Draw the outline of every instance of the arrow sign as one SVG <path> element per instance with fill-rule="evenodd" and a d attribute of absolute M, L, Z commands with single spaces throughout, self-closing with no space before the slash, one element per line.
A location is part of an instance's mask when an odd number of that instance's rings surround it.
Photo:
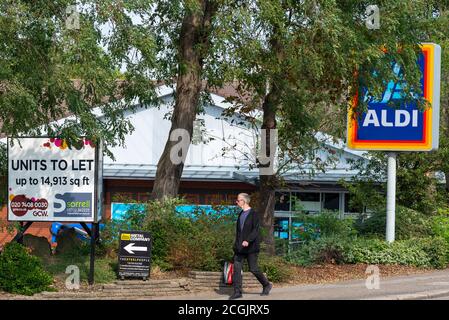
<path fill-rule="evenodd" d="M 144 247 L 134 246 L 135 243 L 129 243 L 129 244 L 124 247 L 124 248 L 128 253 L 133 254 L 134 254 L 134 251 L 142 251 L 146 252 L 147 251 L 147 247 Z"/>

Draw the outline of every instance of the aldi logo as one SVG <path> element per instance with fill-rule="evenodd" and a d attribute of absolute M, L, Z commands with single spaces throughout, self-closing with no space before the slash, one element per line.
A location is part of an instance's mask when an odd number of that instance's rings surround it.
<path fill-rule="evenodd" d="M 422 75 L 422 95 L 429 103 L 431 107 L 424 110 L 419 110 L 416 103 L 403 104 L 399 108 L 388 105 L 393 100 L 400 100 L 402 90 L 401 85 L 392 81 L 388 84 L 380 101 L 370 98 L 367 92 L 363 98 L 368 104 L 368 110 L 359 117 L 354 117 L 358 102 L 357 96 L 348 113 L 347 144 L 350 149 L 363 150 L 408 151 L 428 151 L 438 149 L 439 121 L 440 77 L 441 55 L 441 49 L 439 45 L 433 44 L 424 44 L 421 46 L 422 52 L 418 60 Z M 399 74 L 401 68 L 396 64 L 394 68 L 394 73 Z"/>

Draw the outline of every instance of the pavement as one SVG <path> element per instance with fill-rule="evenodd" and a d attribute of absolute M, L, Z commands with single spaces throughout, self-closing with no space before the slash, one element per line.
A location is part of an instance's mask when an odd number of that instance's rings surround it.
<path fill-rule="evenodd" d="M 426 300 L 430 299 L 445 300 L 449 300 L 449 269 L 414 275 L 385 277 L 379 274 L 378 288 L 373 288 L 375 283 L 372 279 L 354 280 L 329 284 L 299 285 L 283 287 L 276 287 L 275 283 L 269 296 L 260 296 L 261 288 L 257 291 L 243 292 L 243 297 L 239 300 Z M 161 300 L 227 300 L 230 295 L 217 292 L 212 291 L 178 296 L 152 297 L 152 299 Z"/>

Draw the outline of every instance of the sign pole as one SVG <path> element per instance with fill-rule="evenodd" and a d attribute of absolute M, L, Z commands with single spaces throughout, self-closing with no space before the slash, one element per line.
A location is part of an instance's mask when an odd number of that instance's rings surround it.
<path fill-rule="evenodd" d="M 387 178 L 387 202 L 386 225 L 386 242 L 392 243 L 395 239 L 395 211 L 396 189 L 396 162 L 397 152 L 389 152 L 388 155 Z"/>
<path fill-rule="evenodd" d="M 89 277 L 88 281 L 89 285 L 93 285 L 94 281 L 94 272 L 95 254 L 95 250 L 97 231 L 97 225 L 96 223 L 92 223 L 91 226 L 91 243 L 90 262 L 90 268 Z"/>

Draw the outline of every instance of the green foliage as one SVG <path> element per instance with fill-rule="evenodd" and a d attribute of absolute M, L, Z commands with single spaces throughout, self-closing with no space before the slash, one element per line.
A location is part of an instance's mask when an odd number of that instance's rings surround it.
<path fill-rule="evenodd" d="M 354 227 L 354 220 L 349 218 L 344 219 L 340 219 L 339 213 L 325 210 L 319 214 L 313 215 L 298 214 L 294 216 L 293 221 L 303 221 L 307 228 L 293 228 L 293 233 L 297 233 L 301 239 L 309 240 L 315 238 L 317 230 L 321 236 L 329 236 L 338 235 L 344 237 L 349 237 L 355 235 L 357 232 Z"/>
<path fill-rule="evenodd" d="M 397 206 L 396 210 L 395 229 L 395 235 L 397 240 L 408 239 L 414 237 L 424 237 L 432 235 L 432 227 L 431 218 L 416 211 L 402 206 Z M 372 216 L 364 220 L 361 219 L 357 222 L 356 227 L 360 235 L 364 235 L 368 236 L 373 235 L 379 237 L 384 237 L 386 228 L 386 211 L 373 213 Z"/>
<path fill-rule="evenodd" d="M 377 239 L 359 239 L 350 245 L 346 254 L 348 263 L 386 264 L 392 264 L 409 265 L 421 267 L 445 268 L 449 262 L 448 255 L 449 251 L 446 242 L 441 238 L 432 238 L 413 238 L 405 240 L 399 240 L 389 244 L 383 240 Z"/>
<path fill-rule="evenodd" d="M 173 242 L 175 237 L 178 232 L 184 234 L 189 232 L 191 224 L 188 218 L 181 218 L 176 215 L 176 205 L 183 204 L 181 200 L 168 198 L 163 200 L 149 201 L 146 208 L 145 219 L 142 225 L 142 229 L 150 232 L 153 240 L 152 247 L 152 258 L 155 264 L 160 266 L 162 270 L 173 267 L 166 259 L 170 252 L 170 246 Z"/>
<path fill-rule="evenodd" d="M 288 253 L 289 243 L 289 239 L 275 238 L 274 237 L 275 243 L 275 249 L 276 255 L 281 256 L 283 256 L 287 254 Z M 264 245 L 262 242 L 261 246 Z"/>
<path fill-rule="evenodd" d="M 159 266 L 161 270 L 186 269 L 191 269 L 215 271 L 221 271 L 224 261 L 231 261 L 233 254 L 232 250 L 235 234 L 235 222 L 238 210 L 233 211 L 221 206 L 213 206 L 214 214 L 209 214 L 198 207 L 192 214 L 182 214 L 176 211 L 176 206 L 184 204 L 184 200 L 176 198 L 166 198 L 162 200 L 150 201 L 144 204 L 144 213 L 141 212 L 141 204 L 137 204 L 125 214 L 122 221 L 111 221 L 106 223 L 105 229 L 102 233 L 102 238 L 108 250 L 118 248 L 118 234 L 120 230 L 132 229 L 143 230 L 150 232 L 153 240 L 152 253 L 152 264 Z"/>
<path fill-rule="evenodd" d="M 126 198 L 113 199 L 118 202 L 130 203 L 128 209 L 124 215 L 122 220 L 113 220 L 111 219 L 104 222 L 104 228 L 101 234 L 100 250 L 103 254 L 108 253 L 115 252 L 119 246 L 119 234 L 120 230 L 141 230 L 146 216 L 145 212 L 147 211 L 146 206 L 149 204 L 145 203 L 135 203 L 135 201 Z"/>
<path fill-rule="evenodd" d="M 259 264 L 260 270 L 266 274 L 269 281 L 276 282 L 283 282 L 287 280 L 291 277 L 292 273 L 292 269 L 286 262 L 283 258 L 276 256 L 269 256 L 265 254 L 260 254 L 259 259 Z"/>
<path fill-rule="evenodd" d="M 80 276 L 80 280 L 87 283 L 90 271 L 90 255 L 85 252 L 81 252 L 78 254 L 68 254 L 53 256 L 45 259 L 44 268 L 48 273 L 52 274 L 55 278 L 66 279 L 67 277 L 66 270 L 68 266 L 73 265 L 79 267 Z M 94 275 L 96 283 L 110 283 L 117 279 L 117 267 L 118 263 L 117 259 L 108 258 L 101 255 L 96 255 Z"/>
<path fill-rule="evenodd" d="M 139 75 L 147 71 L 151 65 L 148 55 L 140 55 L 138 61 L 131 62 L 128 53 L 142 53 L 133 37 L 120 44 L 123 50 L 114 50 L 113 45 L 116 33 L 105 33 L 101 31 L 104 15 L 97 1 L 82 0 L 77 3 L 78 14 L 72 10 L 71 14 L 66 14 L 69 5 L 74 5 L 73 1 L 63 0 L 33 2 L 5 0 L 0 3 L 0 43 L 2 43 L 0 53 L 0 131 L 9 136 L 32 135 L 43 135 L 59 136 L 72 142 L 85 135 L 94 141 L 101 138 L 105 143 L 107 153 L 112 156 L 108 148 L 124 142 L 124 136 L 132 130 L 131 124 L 124 116 L 124 110 L 135 108 L 134 97 L 148 103 L 154 100 L 154 83 Z M 127 65 L 128 71 L 124 81 L 118 83 L 118 71 L 122 63 Z M 71 113 L 76 120 L 68 120 L 61 124 L 50 124 L 53 120 L 65 117 Z M 104 116 L 98 117 L 94 111 L 94 107 L 99 107 Z M 151 33 L 138 39 L 152 39 Z M 110 19 L 113 14 L 111 10 L 106 13 Z M 117 33 L 125 31 L 121 29 Z"/>
<path fill-rule="evenodd" d="M 295 250 L 289 253 L 289 254 L 286 258 L 287 261 L 303 266 L 309 266 L 314 264 L 327 263 L 333 263 L 340 264 L 346 261 L 345 253 L 348 240 L 346 237 L 340 237 L 336 235 L 330 235 L 332 236 L 327 236 L 305 243 Z"/>
<path fill-rule="evenodd" d="M 435 235 L 444 238 L 449 245 L 449 210 L 447 209 L 440 209 L 436 215 L 432 217 L 432 230 Z"/>
<path fill-rule="evenodd" d="M 339 183 L 349 191 L 350 195 L 349 205 L 353 208 L 357 208 L 357 212 L 362 213 L 368 209 L 372 211 L 380 211 L 386 207 L 386 199 L 385 195 L 382 191 L 382 184 L 384 176 L 374 176 L 380 173 L 374 169 L 370 174 L 366 173 L 365 161 L 361 160 L 352 164 L 353 168 L 360 170 L 358 175 L 349 182 L 342 179 Z M 367 166 L 369 166 L 370 162 Z"/>
<path fill-rule="evenodd" d="M 304 266 L 323 263 L 346 263 L 353 264 L 357 263 L 370 264 L 390 264 L 407 265 L 419 267 L 446 268 L 449 262 L 449 249 L 444 239 L 439 237 L 416 238 L 412 238 L 405 240 L 398 240 L 390 244 L 383 240 L 375 238 L 355 238 L 351 239 L 332 236 L 318 239 L 304 245 L 297 250 L 291 253 L 287 258 L 289 262 Z"/>
<path fill-rule="evenodd" d="M 7 292 L 28 295 L 32 295 L 47 290 L 51 290 L 50 286 L 53 281 L 52 277 L 45 271 L 39 258 L 34 256 L 30 255 L 25 247 L 15 242 L 11 242 L 6 245 L 0 255 L 0 288 Z"/>
<path fill-rule="evenodd" d="M 144 225 L 144 229 L 151 232 L 153 236 L 154 242 L 153 256 L 156 261 L 162 261 L 174 268 L 179 269 L 191 269 L 215 271 L 221 271 L 223 261 L 230 261 L 233 255 L 232 248 L 235 235 L 235 222 L 237 211 L 230 214 L 221 214 L 221 208 L 218 206 L 214 208 L 219 214 L 209 215 L 201 210 L 194 212 L 194 217 L 186 217 L 176 213 L 174 210 L 159 214 L 154 211 L 149 211 Z"/>
<path fill-rule="evenodd" d="M 447 200 L 447 196 L 440 186 L 437 177 L 432 173 L 441 169 L 441 167 L 436 159 L 437 155 L 435 153 L 414 152 L 410 153 L 397 153 L 397 187 L 396 198 L 397 204 L 430 215 L 436 212 Z M 352 168 L 359 171 L 359 174 L 353 178 L 351 182 L 341 182 L 350 191 L 351 197 L 351 205 L 356 207 L 367 208 L 373 211 L 379 211 L 384 209 L 386 205 L 387 157 L 385 152 L 368 152 L 369 161 L 366 160 L 352 161 Z"/>

